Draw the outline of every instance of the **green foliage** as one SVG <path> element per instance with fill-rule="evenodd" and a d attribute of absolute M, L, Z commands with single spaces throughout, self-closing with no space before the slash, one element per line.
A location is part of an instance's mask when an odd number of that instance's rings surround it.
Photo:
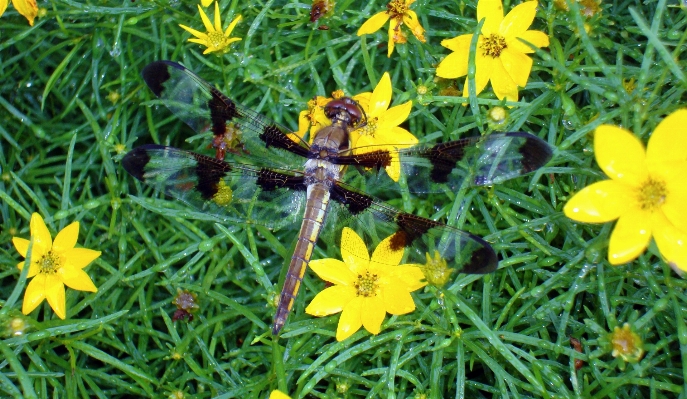
<path fill-rule="evenodd" d="M 220 1 L 223 22 L 240 13 L 244 18 L 232 34 L 242 38 L 226 55 L 206 55 L 177 24 L 203 30 L 195 2 L 158 0 L 92 1 L 51 0 L 38 2 L 48 12 L 31 27 L 11 6 L 0 19 L 0 281 L 0 397 L 162 397 L 183 391 L 187 397 L 264 398 L 276 387 L 296 397 L 410 397 L 673 398 L 682 393 L 687 375 L 687 331 L 683 317 L 687 284 L 666 265 L 652 248 L 632 264 L 611 268 L 605 256 L 611 225 L 579 225 L 562 216 L 561 207 L 574 192 L 602 177 L 592 155 L 592 132 L 602 123 L 622 125 L 646 140 L 660 120 L 686 103 L 686 10 L 666 2 L 612 1 L 601 3 L 602 12 L 591 17 L 581 16 L 576 2 L 567 13 L 542 0 L 533 28 L 550 34 L 551 45 L 533 54 L 535 65 L 520 102 L 511 104 L 505 130 L 532 132 L 557 147 L 553 160 L 538 173 L 489 188 L 472 188 L 424 200 L 407 196 L 391 204 L 426 217 L 451 219 L 456 226 L 491 241 L 502 259 L 498 272 L 485 276 L 461 276 L 442 293 L 429 288 L 414 295 L 418 309 L 409 315 L 387 318 L 378 337 L 361 330 L 343 343 L 333 339 L 338 317 L 311 318 L 302 309 L 325 284 L 307 273 L 295 309 L 279 339 L 271 336 L 269 327 L 298 226 L 278 231 L 252 226 L 223 225 L 192 219 L 184 206 L 142 187 L 119 166 L 122 156 L 134 146 L 155 142 L 197 151 L 207 143 L 185 141 L 194 133 L 162 107 L 154 107 L 154 98 L 139 75 L 144 65 L 158 59 L 178 60 L 239 102 L 296 130 L 298 113 L 310 98 L 342 88 L 348 95 L 371 90 L 385 71 L 391 72 L 395 104 L 414 100 L 407 128 L 422 140 L 436 141 L 489 131 L 488 110 L 500 103 L 488 89 L 464 108 L 465 98 L 448 95 L 464 82 L 435 81 L 434 67 L 448 52 L 439 41 L 475 30 L 475 2 L 466 0 L 417 1 L 413 6 L 427 32 L 426 44 L 411 37 L 386 58 L 387 31 L 357 38 L 356 29 L 373 14 L 383 10 L 386 3 L 339 0 L 332 16 L 310 24 L 308 1 Z M 41 212 L 53 234 L 75 220 L 82 222 L 79 245 L 104 252 L 87 270 L 99 290 L 94 294 L 67 290 L 68 319 L 59 321 L 45 303 L 27 317 L 20 314 L 24 278 L 16 266 L 20 259 L 10 241 L 13 235 L 28 238 L 30 213 Z M 643 340 L 645 355 L 639 362 L 627 365 L 612 356 L 603 338 L 627 321 Z M 193 320 L 171 321 L 178 287 L 197 294 L 200 307 Z M 322 245 L 313 258 L 337 257 L 336 248 Z M 570 337 L 581 340 L 581 354 L 571 346 Z M 632 78 L 635 86 L 631 92 L 623 87 Z M 505 11 L 520 2 L 506 0 Z M 20 324 L 24 334 L 11 335 Z"/>

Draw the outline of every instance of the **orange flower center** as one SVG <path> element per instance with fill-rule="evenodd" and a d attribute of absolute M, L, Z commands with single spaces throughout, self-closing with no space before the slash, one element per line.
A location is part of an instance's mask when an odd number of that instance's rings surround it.
<path fill-rule="evenodd" d="M 643 351 L 641 338 L 634 332 L 633 332 L 628 323 L 625 323 L 622 328 L 616 326 L 611 334 L 612 354 L 615 358 L 619 356 L 626 361 L 636 361 L 642 358 Z"/>
<path fill-rule="evenodd" d="M 507 47 L 506 41 L 504 37 L 500 35 L 496 34 L 492 34 L 488 36 L 485 36 L 482 43 L 480 47 L 483 51 L 483 56 L 490 56 L 494 58 L 498 58 L 503 50 Z"/>
<path fill-rule="evenodd" d="M 377 128 L 378 121 L 378 117 L 374 117 L 367 119 L 366 124 L 357 131 L 363 136 L 372 136 L 374 139 L 374 134 Z"/>
<path fill-rule="evenodd" d="M 55 274 L 62 265 L 62 258 L 57 255 L 52 251 L 49 251 L 41 257 L 37 262 L 39 269 L 39 273 L 44 274 Z"/>
<path fill-rule="evenodd" d="M 367 297 L 376 296 L 379 286 L 378 282 L 379 278 L 376 274 L 372 274 L 367 270 L 364 275 L 358 275 L 358 280 L 353 284 L 357 291 L 357 296 L 362 296 Z"/>
<path fill-rule="evenodd" d="M 208 32 L 207 35 L 209 44 L 214 48 L 217 49 L 223 47 L 224 43 L 224 39 L 225 39 L 222 33 L 223 32 Z"/>
<path fill-rule="evenodd" d="M 654 211 L 664 204 L 667 196 L 666 182 L 650 177 L 639 187 L 638 194 L 638 198 L 640 206 L 643 210 Z"/>
<path fill-rule="evenodd" d="M 390 18 L 398 19 L 400 23 L 401 22 L 404 14 L 406 14 L 408 10 L 408 6 L 404 0 L 394 0 L 387 4 L 387 12 L 390 16 Z"/>

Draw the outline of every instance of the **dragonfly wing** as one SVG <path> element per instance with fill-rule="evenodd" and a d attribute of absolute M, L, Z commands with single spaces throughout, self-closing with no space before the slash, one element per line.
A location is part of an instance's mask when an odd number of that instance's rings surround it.
<path fill-rule="evenodd" d="M 219 220 L 253 224 L 259 224 L 274 228 L 279 228 L 298 222 L 302 216 L 305 200 L 305 187 L 302 174 L 295 172 L 254 167 L 242 164 L 225 162 L 211 157 L 161 145 L 145 145 L 134 149 L 122 159 L 123 166 L 130 174 L 142 182 L 179 200 L 199 211 L 215 217 Z"/>

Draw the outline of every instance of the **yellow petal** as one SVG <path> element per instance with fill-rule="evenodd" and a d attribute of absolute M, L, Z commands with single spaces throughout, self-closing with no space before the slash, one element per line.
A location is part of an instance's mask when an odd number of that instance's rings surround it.
<path fill-rule="evenodd" d="M 407 101 L 406 103 L 390 108 L 384 112 L 380 116 L 379 124 L 385 127 L 394 127 L 399 125 L 405 121 L 408 117 L 412 108 L 412 101 Z M 396 144 L 396 141 L 392 141 L 391 143 Z"/>
<path fill-rule="evenodd" d="M 353 273 L 357 273 L 359 268 L 366 268 L 369 263 L 369 257 L 367 247 L 362 238 L 351 229 L 347 227 L 343 229 L 341 241 L 341 252 L 343 260 Z"/>
<path fill-rule="evenodd" d="M 475 57 L 475 62 L 476 72 L 475 76 L 476 94 L 477 95 L 482 92 L 491 78 L 493 73 L 495 62 L 494 58 L 487 56 L 482 56 L 480 52 L 478 52 Z M 466 97 L 470 94 L 468 88 L 469 83 L 466 83 L 466 86 L 464 90 L 463 96 Z"/>
<path fill-rule="evenodd" d="M 364 298 L 362 302 L 361 313 L 361 321 L 366 330 L 372 334 L 377 335 L 381 330 L 381 325 L 386 315 L 386 311 L 384 305 L 384 301 L 380 295 L 374 295 L 370 297 Z"/>
<path fill-rule="evenodd" d="M 441 45 L 455 52 L 464 53 L 466 58 L 469 51 L 469 47 L 473 36 L 472 34 L 465 34 L 457 36 L 451 39 L 446 39 L 442 40 Z"/>
<path fill-rule="evenodd" d="M 215 31 L 218 32 L 222 32 L 221 18 L 220 13 L 219 6 L 218 2 L 215 2 L 214 24 Z M 200 7 L 198 8 L 202 10 Z"/>
<path fill-rule="evenodd" d="M 26 239 L 18 237 L 13 237 L 12 240 L 13 244 L 20 255 L 25 258 L 27 257 L 28 249 L 30 241 Z"/>
<path fill-rule="evenodd" d="M 64 257 L 66 263 L 71 267 L 82 269 L 96 259 L 101 255 L 101 251 L 97 251 L 85 248 L 73 248 L 69 250 L 60 255 Z"/>
<path fill-rule="evenodd" d="M 380 242 L 375 249 L 371 257 L 370 263 L 370 267 L 379 267 L 376 265 L 385 266 L 395 266 L 399 264 L 404 254 L 404 247 L 394 250 L 391 247 L 391 243 L 395 236 L 396 235 L 391 235 Z"/>
<path fill-rule="evenodd" d="M 500 59 L 494 59 L 493 66 L 493 70 L 491 76 L 491 82 L 493 90 L 498 99 L 506 99 L 509 101 L 517 101 L 518 97 L 518 87 L 504 67 Z"/>
<path fill-rule="evenodd" d="M 477 6 L 477 21 L 479 22 L 482 18 L 486 18 L 482 28 L 482 34 L 487 35 L 494 33 L 499 33 L 500 25 L 503 19 L 503 6 L 501 0 L 479 0 Z"/>
<path fill-rule="evenodd" d="M 650 170 L 651 174 L 658 176 L 666 185 L 667 194 L 661 208 L 670 222 L 676 227 L 681 230 L 687 232 L 687 212 L 685 212 L 685 204 L 687 204 L 687 185 L 684 180 L 687 175 L 687 161 L 674 161 L 655 164 Z"/>
<path fill-rule="evenodd" d="M 242 20 L 242 16 L 241 15 L 237 15 L 235 19 L 233 20 L 225 31 L 224 35 L 225 37 L 229 37 L 229 36 L 237 24 Z M 242 40 L 240 39 L 235 39 L 238 40 Z"/>
<path fill-rule="evenodd" d="M 421 288 L 428 284 L 423 273 L 419 266 L 402 265 L 390 268 L 389 275 L 392 278 L 400 280 L 406 287 L 402 288 L 408 292 L 412 292 Z"/>
<path fill-rule="evenodd" d="M 52 249 L 57 253 L 61 253 L 65 251 L 73 248 L 76 244 L 78 238 L 79 226 L 79 222 L 73 222 L 60 231 L 55 238 Z"/>
<path fill-rule="evenodd" d="M 92 281 L 89 275 L 81 269 L 72 267 L 61 267 L 57 273 L 63 283 L 70 288 L 81 291 L 97 292 L 97 288 Z"/>
<path fill-rule="evenodd" d="M 522 39 L 534 45 L 539 48 L 549 46 L 549 37 L 545 33 L 540 31 L 529 30 L 516 37 L 506 37 L 507 47 L 514 51 L 525 53 L 532 53 L 535 51 L 529 46 L 518 39 Z"/>
<path fill-rule="evenodd" d="M 536 14 L 537 5 L 537 1 L 525 1 L 515 7 L 505 16 L 500 25 L 500 31 L 501 35 L 506 37 L 511 36 L 518 36 L 525 32 L 529 28 L 533 21 Z"/>
<path fill-rule="evenodd" d="M 381 28 L 386 22 L 389 18 L 389 14 L 385 11 L 378 13 L 373 16 L 369 19 L 361 26 L 357 32 L 357 36 L 360 36 L 364 34 L 370 34 L 375 32 Z"/>
<path fill-rule="evenodd" d="M 37 4 L 35 0 L 13 0 L 13 4 L 16 10 L 27 19 L 30 25 L 33 26 L 35 17 L 37 16 L 38 10 Z"/>
<path fill-rule="evenodd" d="M 47 275 L 45 282 L 45 296 L 49 304 L 57 316 L 62 319 L 66 319 L 66 304 L 64 284 L 63 284 L 58 276 L 54 275 Z"/>
<path fill-rule="evenodd" d="M 453 79 L 467 75 L 468 63 L 468 59 L 467 52 L 455 52 L 446 56 L 437 67 L 436 72 L 437 76 L 448 79 Z"/>
<path fill-rule="evenodd" d="M 637 258 L 647 247 L 652 235 L 652 225 L 651 214 L 639 208 L 621 215 L 610 237 L 608 259 L 612 265 L 617 265 L 627 263 Z"/>
<path fill-rule="evenodd" d="M 201 42 L 195 42 L 200 44 L 204 44 L 206 43 L 208 39 L 207 34 L 204 33 L 191 28 L 181 24 L 178 25 L 189 32 L 197 38 L 203 41 Z M 190 43 L 194 39 L 189 39 Z"/>
<path fill-rule="evenodd" d="M 31 280 L 27 286 L 23 302 L 22 309 L 22 314 L 28 314 L 32 312 L 45 298 L 45 285 L 46 275 L 40 274 Z"/>
<path fill-rule="evenodd" d="M 345 306 L 342 312 L 337 329 L 336 337 L 337 341 L 341 341 L 349 337 L 359 330 L 362 325 L 361 313 L 362 301 L 361 297 L 355 297 Z"/>
<path fill-rule="evenodd" d="M 658 211 L 654 217 L 653 235 L 659 250 L 667 262 L 674 264 L 682 270 L 687 271 L 687 233 L 678 229 L 673 225 Z"/>
<path fill-rule="evenodd" d="M 33 213 L 30 222 L 30 229 L 33 240 L 33 253 L 35 257 L 37 253 L 41 255 L 52 249 L 52 238 L 41 216 L 37 213 Z"/>
<path fill-rule="evenodd" d="M 644 182 L 647 178 L 647 171 L 645 163 L 645 151 L 643 145 L 633 134 L 626 130 L 612 125 L 602 125 L 595 130 L 594 137 L 594 147 L 595 155 L 598 165 L 610 178 L 618 180 L 635 187 Z"/>
<path fill-rule="evenodd" d="M 635 197 L 634 190 L 628 186 L 613 180 L 606 180 L 594 183 L 586 187 L 572 197 L 566 204 L 563 209 L 566 216 L 571 219 L 581 222 L 588 223 L 602 223 L 611 221 L 618 218 L 632 209 L 639 206 L 636 201 L 631 199 Z"/>
<path fill-rule="evenodd" d="M 356 280 L 356 276 L 347 265 L 346 263 L 337 259 L 329 258 L 316 260 L 311 261 L 309 265 L 312 271 L 314 272 L 322 279 L 333 284 L 352 286 Z"/>
<path fill-rule="evenodd" d="M 415 310 L 415 305 L 411 295 L 404 287 L 403 283 L 394 279 L 388 279 L 391 283 L 384 286 L 384 307 L 387 313 L 395 315 L 407 314 Z"/>
<path fill-rule="evenodd" d="M 211 22 L 208 17 L 202 9 L 200 5 L 198 5 L 198 7 L 200 14 L 202 20 L 205 27 L 208 32 L 213 32 L 215 31 Z M 216 11 L 217 9 L 217 3 L 215 3 L 216 5 Z"/>
<path fill-rule="evenodd" d="M 404 24 L 408 27 L 416 38 L 423 43 L 427 41 L 424 36 L 425 29 L 421 26 L 416 13 L 412 10 L 408 10 L 403 16 L 403 20 Z"/>
<path fill-rule="evenodd" d="M 270 395 L 269 398 L 270 399 L 291 399 L 290 396 L 289 396 L 278 390 L 273 390 Z"/>
<path fill-rule="evenodd" d="M 680 109 L 667 116 L 655 129 L 648 143 L 647 152 L 647 162 L 652 162 L 659 161 L 663 162 L 678 161 L 683 161 L 687 160 L 687 124 L 687 109 Z"/>
<path fill-rule="evenodd" d="M 8 6 L 9 0 L 0 0 L 0 15 L 1 17 L 3 13 L 4 14 L 5 11 Z"/>
<path fill-rule="evenodd" d="M 505 48 L 501 53 L 499 58 L 505 70 L 518 87 L 524 88 L 527 83 L 533 62 L 531 58 L 523 53 L 511 50 L 510 48 Z"/>
<path fill-rule="evenodd" d="M 351 286 L 336 285 L 325 289 L 316 295 L 305 310 L 306 313 L 317 317 L 325 316 L 341 312 L 344 308 L 352 299 L 356 297 L 356 290 Z"/>
<path fill-rule="evenodd" d="M 386 111 L 390 104 L 392 92 L 392 87 L 389 74 L 385 72 L 376 86 L 370 98 L 368 109 L 368 117 L 377 117 Z"/>

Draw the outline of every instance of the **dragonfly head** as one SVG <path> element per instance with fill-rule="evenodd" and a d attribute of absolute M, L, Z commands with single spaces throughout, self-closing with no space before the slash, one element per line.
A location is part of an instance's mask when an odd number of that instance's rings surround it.
<path fill-rule="evenodd" d="M 324 111 L 326 116 L 334 123 L 338 121 L 350 127 L 357 126 L 364 117 L 364 112 L 358 103 L 358 102 L 349 97 L 344 97 L 334 100 L 333 100 L 326 104 Z"/>

